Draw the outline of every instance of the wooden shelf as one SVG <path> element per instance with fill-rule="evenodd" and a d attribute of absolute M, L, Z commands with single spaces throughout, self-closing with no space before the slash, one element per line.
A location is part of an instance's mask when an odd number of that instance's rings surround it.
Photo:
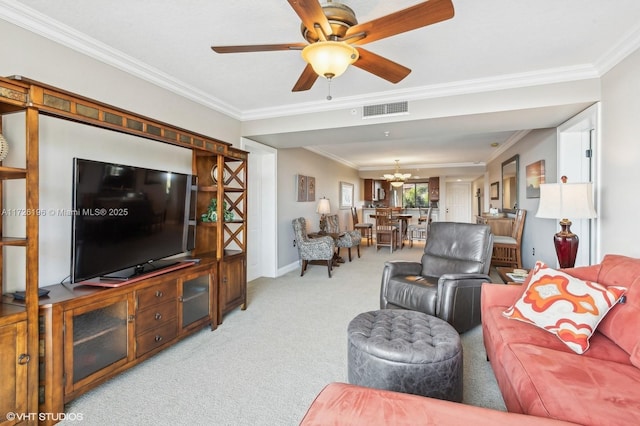
<path fill-rule="evenodd" d="M 27 245 L 27 239 L 25 238 L 3 237 L 1 238 L 0 239 L 0 247 L 5 246 L 19 246 L 26 247 Z"/>
<path fill-rule="evenodd" d="M 218 191 L 218 187 L 216 186 L 198 186 L 198 191 L 205 192 L 209 192 L 214 193 Z"/>
<path fill-rule="evenodd" d="M 0 327 L 7 323 L 11 323 L 22 320 L 26 319 L 26 310 L 25 306 L 4 303 L 0 303 Z M 9 298 L 12 297 L 8 295 L 5 297 Z"/>
<path fill-rule="evenodd" d="M 0 166 L 0 179 L 22 179 L 26 178 L 27 170 L 22 168 L 18 168 L 10 167 Z"/>

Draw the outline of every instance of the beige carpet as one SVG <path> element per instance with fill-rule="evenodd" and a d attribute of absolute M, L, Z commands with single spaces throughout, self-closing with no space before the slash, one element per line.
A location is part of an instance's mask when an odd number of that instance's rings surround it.
<path fill-rule="evenodd" d="M 384 261 L 390 259 L 419 260 L 423 247 L 423 243 L 391 253 L 387 250 L 363 247 L 362 256 L 335 269 L 332 279 L 327 277 L 326 267 L 313 265 L 302 278 L 297 270 L 276 279 L 260 279 L 250 282 L 248 288 L 248 310 L 237 310 L 225 316 L 223 324 L 214 332 L 203 330 L 68 404 L 66 412 L 82 414 L 82 425 L 126 424 L 131 425 L 294 425 L 298 424 L 316 395 L 325 385 L 333 381 L 347 382 L 347 359 L 346 330 L 348 322 L 359 313 L 377 309 L 380 278 Z M 478 327 L 462 335 L 464 350 L 464 403 L 504 410 L 504 405 L 482 345 L 481 329 Z"/>

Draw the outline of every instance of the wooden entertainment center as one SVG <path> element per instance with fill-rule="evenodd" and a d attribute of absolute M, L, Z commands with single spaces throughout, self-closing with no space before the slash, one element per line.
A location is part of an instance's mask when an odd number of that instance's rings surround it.
<path fill-rule="evenodd" d="M 7 235 L 0 220 L 0 292 L 3 296 L 0 311 L 0 425 L 29 424 L 53 424 L 61 419 L 65 403 L 206 326 L 213 330 L 221 323 L 224 314 L 238 307 L 246 309 L 247 153 L 221 141 L 142 116 L 21 77 L 0 78 L 0 114 L 21 113 L 25 116 L 25 141 L 11 141 L 11 149 L 25 149 L 25 163 L 23 167 L 0 166 L 0 180 L 25 180 L 25 230 L 16 237 Z M 233 218 L 214 222 L 196 222 L 196 247 L 191 254 L 196 260 L 156 274 L 136 278 L 125 285 L 109 288 L 88 286 L 81 283 L 56 285 L 39 288 L 38 276 L 39 244 L 39 118 L 41 114 L 187 148 L 192 151 L 192 173 L 197 176 L 197 215 L 204 213 L 214 197 L 217 201 L 217 218 L 225 218 L 223 206 L 233 213 Z M 9 293 L 1 270 L 12 267 L 5 258 L 5 250 L 25 250 L 24 301 Z M 0 210 L 2 206 L 4 185 L 0 185 Z M 38 298 L 38 290 L 49 290 L 46 296 Z"/>

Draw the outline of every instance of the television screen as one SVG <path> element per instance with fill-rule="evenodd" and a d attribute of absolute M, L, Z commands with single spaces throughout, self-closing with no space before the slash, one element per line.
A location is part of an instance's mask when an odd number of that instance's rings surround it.
<path fill-rule="evenodd" d="M 195 222 L 189 219 L 195 219 L 195 194 L 192 190 L 192 175 L 75 158 L 74 163 L 71 282 L 75 283 L 95 277 L 126 278 L 160 266 L 161 262 L 155 261 L 193 249 L 195 244 Z"/>

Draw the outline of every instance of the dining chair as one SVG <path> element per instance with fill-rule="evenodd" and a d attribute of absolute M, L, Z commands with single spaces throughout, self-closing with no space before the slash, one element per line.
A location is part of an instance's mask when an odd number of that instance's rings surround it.
<path fill-rule="evenodd" d="M 353 223 L 354 230 L 360 231 L 362 236 L 367 239 L 367 246 L 370 246 L 373 242 L 373 223 L 359 223 L 357 211 L 357 207 L 351 207 L 351 211 Z"/>
<path fill-rule="evenodd" d="M 409 225 L 407 231 L 410 247 L 413 247 L 413 241 L 426 241 L 431 221 L 430 217 L 431 215 L 432 207 L 428 207 L 425 215 L 423 216 L 421 208 L 419 208 L 419 215 L 418 224 L 413 224 Z M 427 218 L 422 220 L 419 218 Z"/>
<path fill-rule="evenodd" d="M 491 262 L 493 266 L 509 266 L 515 268 L 522 268 L 522 251 L 521 247 L 523 230 L 526 216 L 526 210 L 522 209 L 517 209 L 512 226 L 511 236 L 494 235 L 494 241 L 493 252 Z"/>
<path fill-rule="evenodd" d="M 397 245 L 398 231 L 398 227 L 395 221 L 392 221 L 392 210 L 389 208 L 376 208 L 375 212 L 376 220 L 376 251 L 382 246 L 384 247 L 389 246 L 391 253 Z"/>

